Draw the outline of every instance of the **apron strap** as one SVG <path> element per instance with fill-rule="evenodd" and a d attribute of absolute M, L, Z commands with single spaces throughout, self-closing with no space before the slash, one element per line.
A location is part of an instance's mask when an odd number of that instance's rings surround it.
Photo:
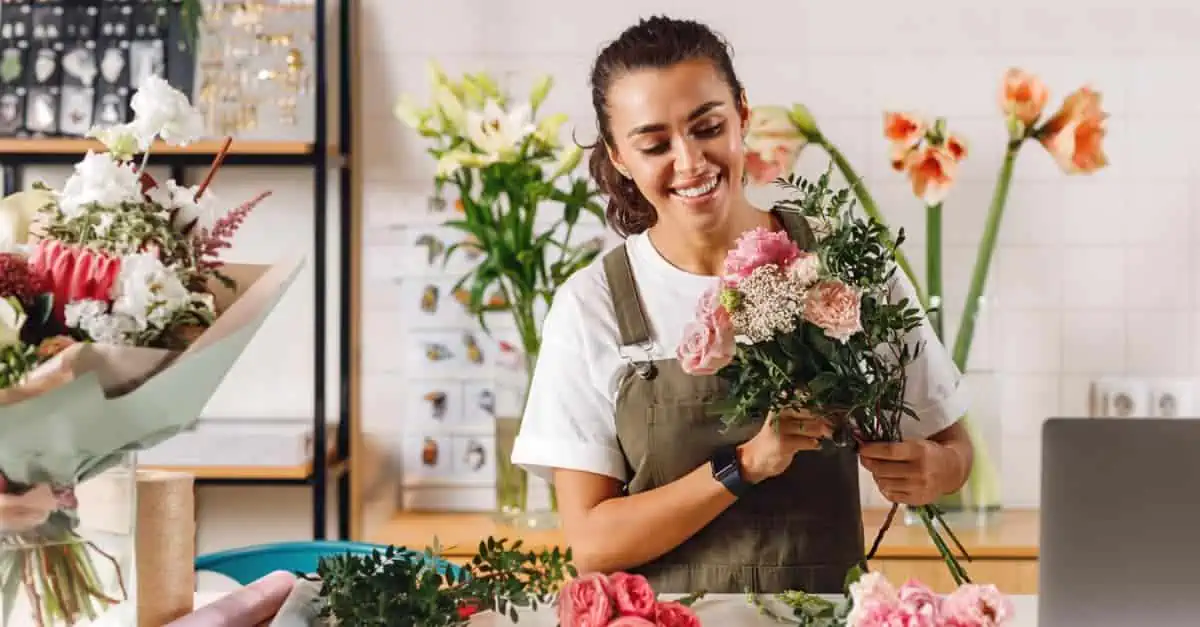
<path fill-rule="evenodd" d="M 815 243 L 815 237 L 805 216 L 796 211 L 788 209 L 774 209 L 770 212 L 779 220 L 793 241 L 803 250 L 810 250 Z"/>
<path fill-rule="evenodd" d="M 617 319 L 622 346 L 647 346 L 650 341 L 649 325 L 643 309 L 640 297 L 628 257 L 627 243 L 608 251 L 604 258 L 604 269 Z"/>

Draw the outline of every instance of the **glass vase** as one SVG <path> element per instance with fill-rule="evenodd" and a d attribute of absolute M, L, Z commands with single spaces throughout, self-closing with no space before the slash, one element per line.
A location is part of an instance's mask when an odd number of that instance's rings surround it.
<path fill-rule="evenodd" d="M 974 447 L 974 463 L 968 480 L 959 491 L 944 496 L 934 503 L 942 512 L 947 523 L 954 527 L 984 527 L 993 523 L 1002 510 L 1002 499 L 1000 466 L 1002 458 L 1001 446 L 1003 438 L 1001 407 L 1003 399 L 1003 379 L 993 365 L 994 359 L 991 353 L 997 348 L 994 320 L 994 303 L 981 298 L 974 313 L 976 320 L 972 348 L 963 377 L 969 400 L 968 410 L 962 421 Z M 906 516 L 906 523 L 920 525 L 921 521 L 911 514 Z"/>
<path fill-rule="evenodd" d="M 541 529 L 558 527 L 557 503 L 552 488 L 547 482 L 531 475 L 511 462 L 513 447 L 519 430 L 530 382 L 527 368 L 523 365 L 516 365 L 511 368 L 499 368 L 494 378 L 495 406 L 496 479 L 495 483 L 496 503 L 495 519 L 498 523 L 520 529 Z"/>
<path fill-rule="evenodd" d="M 138 625 L 135 595 L 136 458 L 134 453 L 121 453 L 99 462 L 83 481 L 75 485 L 53 486 L 48 484 L 18 485 L 6 481 L 0 506 L 0 624 L 4 627 L 78 627 L 93 626 L 134 627 Z"/>

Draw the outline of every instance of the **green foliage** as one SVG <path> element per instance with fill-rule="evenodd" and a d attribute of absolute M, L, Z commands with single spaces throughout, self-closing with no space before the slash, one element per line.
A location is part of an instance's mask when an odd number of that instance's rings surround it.
<path fill-rule="evenodd" d="M 822 235 L 811 251 L 819 256 L 823 278 L 835 278 L 862 291 L 860 320 L 864 329 L 843 343 L 826 336 L 822 328 L 798 318 L 795 332 L 758 344 L 738 344 L 735 360 L 717 373 L 732 386 L 727 400 L 714 404 L 710 410 L 728 426 L 784 408 L 805 408 L 840 419 L 837 443 L 849 442 L 848 426 L 853 425 L 866 441 L 899 441 L 901 416 L 916 414 L 904 402 L 907 365 L 918 357 L 923 346 L 908 341 L 908 334 L 923 322 L 922 310 L 907 299 L 892 299 L 896 278 L 895 252 L 904 240 L 903 229 L 894 243 L 884 224 L 857 216 L 849 189 L 831 190 L 829 168 L 813 183 L 796 174 L 776 182 L 794 195 L 776 204 L 774 210 L 806 216 Z"/>
<path fill-rule="evenodd" d="M 495 611 L 517 621 L 517 609 L 527 607 L 533 609 L 552 602 L 568 576 L 576 576 L 570 550 L 522 551 L 520 540 L 509 546 L 506 539 L 489 538 L 479 544 L 478 552 L 457 576 L 449 568 L 439 572 L 437 548 L 429 548 L 422 552 L 413 552 L 400 547 L 389 547 L 384 551 L 374 551 L 370 556 L 342 555 L 323 558 L 318 565 L 317 575 L 322 583 L 320 594 L 326 602 L 320 616 L 336 618 L 339 624 L 360 627 L 445 627 L 467 625 L 472 611 Z"/>

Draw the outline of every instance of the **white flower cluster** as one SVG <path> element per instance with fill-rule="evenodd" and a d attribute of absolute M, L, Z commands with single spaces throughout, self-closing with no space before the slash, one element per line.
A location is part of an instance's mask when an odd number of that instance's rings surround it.
<path fill-rule="evenodd" d="M 189 292 L 172 268 L 166 267 L 153 253 L 141 253 L 122 257 L 120 270 L 112 289 L 112 307 L 102 300 L 81 300 L 67 304 L 65 308 L 66 324 L 86 332 L 97 343 L 132 345 L 136 334 L 148 331 L 162 331 L 181 310 L 207 309 L 211 313 L 215 308 L 210 294 Z"/>

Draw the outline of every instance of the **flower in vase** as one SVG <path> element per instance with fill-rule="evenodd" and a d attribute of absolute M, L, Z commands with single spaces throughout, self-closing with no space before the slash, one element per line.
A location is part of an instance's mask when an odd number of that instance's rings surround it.
<path fill-rule="evenodd" d="M 893 168 L 899 171 L 903 170 L 908 157 L 916 148 L 925 136 L 929 126 L 919 115 L 909 112 L 884 112 L 884 137 L 890 142 L 892 154 L 891 159 Z"/>
<path fill-rule="evenodd" d="M 746 172 L 750 181 L 757 185 L 767 184 L 792 172 L 801 151 L 807 143 L 807 139 L 793 121 L 788 110 L 777 106 L 761 106 L 752 108 L 745 142 L 746 150 Z"/>
<path fill-rule="evenodd" d="M 1103 148 L 1103 140 L 1106 134 L 1105 124 L 1108 114 L 1101 109 L 1101 95 L 1087 86 L 1070 93 L 1061 107 L 1037 132 L 1037 138 L 1067 174 L 1083 174 L 1095 172 L 1109 164 Z"/>
<path fill-rule="evenodd" d="M 942 145 L 928 144 L 909 154 L 903 162 L 903 169 L 908 173 L 913 193 L 927 205 L 934 205 L 940 203 L 946 198 L 954 183 L 957 173 L 958 162 L 946 143 Z M 956 149 L 965 154 L 965 149 L 961 143 L 955 143 Z"/>
<path fill-rule="evenodd" d="M 1041 115 L 1048 99 L 1048 90 L 1044 83 L 1036 76 L 1019 68 L 1010 68 L 1004 75 L 999 96 L 1001 110 L 1008 116 L 1020 122 L 1024 128 L 1031 127 Z"/>
<path fill-rule="evenodd" d="M 478 149 L 490 157 L 503 160 L 513 154 L 527 136 L 537 131 L 537 126 L 533 123 L 532 108 L 527 104 L 523 104 L 506 111 L 494 100 L 489 100 L 484 106 L 482 111 L 467 111 L 467 136 Z"/>

